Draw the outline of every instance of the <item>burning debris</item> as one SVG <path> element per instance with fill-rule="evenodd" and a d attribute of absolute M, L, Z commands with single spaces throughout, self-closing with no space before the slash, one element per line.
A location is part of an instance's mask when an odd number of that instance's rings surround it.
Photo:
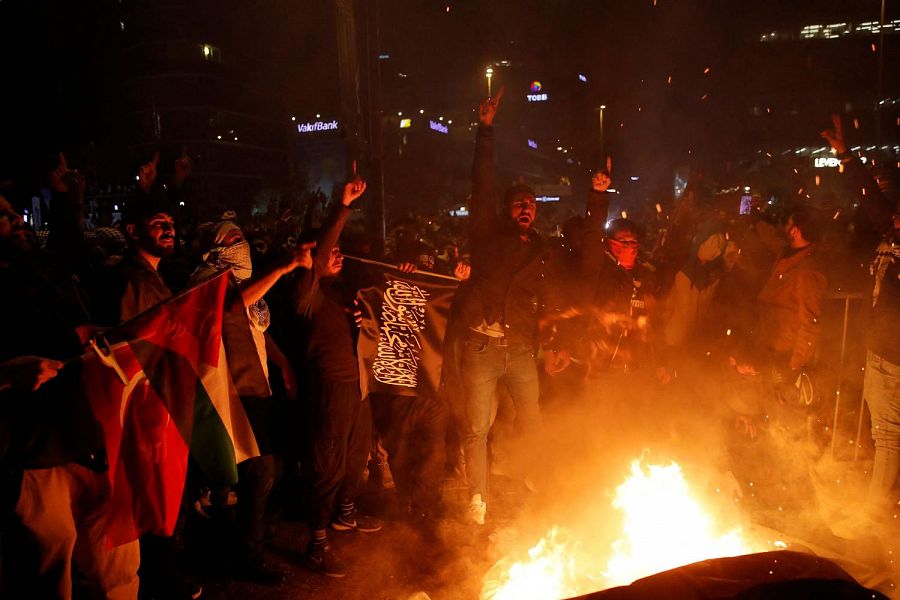
<path fill-rule="evenodd" d="M 622 524 L 620 536 L 613 542 L 605 562 L 584 549 L 581 536 L 559 527 L 553 527 L 546 536 L 530 549 L 522 560 L 503 559 L 490 570 L 483 583 L 482 600 L 565 598 L 629 583 L 646 576 L 706 559 L 733 556 L 761 551 L 766 548 L 747 539 L 740 525 L 722 517 L 689 485 L 680 466 L 674 462 L 668 465 L 642 465 L 639 459 L 631 462 L 629 477 L 616 488 L 611 504 L 621 515 Z"/>

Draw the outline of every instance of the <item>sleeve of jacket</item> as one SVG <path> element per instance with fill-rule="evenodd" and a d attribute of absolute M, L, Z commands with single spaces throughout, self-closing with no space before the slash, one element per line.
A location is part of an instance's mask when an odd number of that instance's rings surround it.
<path fill-rule="evenodd" d="M 893 226 L 893 208 L 890 201 L 881 191 L 876 181 L 868 170 L 857 157 L 853 157 L 843 165 L 847 178 L 866 213 L 873 227 L 878 233 L 883 234 L 891 230 Z"/>
<path fill-rule="evenodd" d="M 799 274 L 797 292 L 799 329 L 790 361 L 790 368 L 795 369 L 800 368 L 809 362 L 814 354 L 821 331 L 821 308 L 827 284 L 825 276 L 821 272 L 814 270 L 805 270 Z"/>
<path fill-rule="evenodd" d="M 584 274 L 595 273 L 605 259 L 605 248 L 604 244 L 606 223 L 608 219 L 609 203 L 609 193 L 596 191 L 591 189 L 587 199 L 581 257 L 582 262 L 581 267 Z"/>
<path fill-rule="evenodd" d="M 324 228 L 317 243 L 315 256 L 312 268 L 303 270 L 296 278 L 293 293 L 293 302 L 296 314 L 301 315 L 308 315 L 311 308 L 311 302 L 319 285 L 320 275 L 327 266 L 333 249 L 336 245 L 344 226 L 353 210 L 340 204 Z"/>
<path fill-rule="evenodd" d="M 548 251 L 539 259 L 540 267 L 538 292 L 540 307 L 538 318 L 539 326 L 538 337 L 541 344 L 546 345 L 553 336 L 551 329 L 560 325 L 559 316 L 567 309 L 574 305 L 575 300 L 572 296 L 561 260 L 561 255 L 552 251 Z M 554 346 L 568 348 L 567 343 L 569 335 L 556 336 Z"/>
<path fill-rule="evenodd" d="M 497 217 L 496 210 L 496 190 L 494 176 L 494 127 L 480 125 L 477 130 L 472 176 L 472 186 L 470 206 L 471 240 L 475 241 L 482 240 L 491 235 Z"/>

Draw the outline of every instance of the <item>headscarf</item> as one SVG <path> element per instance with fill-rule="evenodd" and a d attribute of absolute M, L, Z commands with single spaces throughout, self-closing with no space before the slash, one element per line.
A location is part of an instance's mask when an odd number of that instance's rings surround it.
<path fill-rule="evenodd" d="M 224 246 L 225 240 L 230 233 L 236 230 L 240 231 L 239 227 L 231 221 L 222 221 L 209 228 L 205 233 L 205 243 L 201 246 L 202 260 L 219 268 L 231 267 L 237 282 L 245 281 L 252 276 L 252 263 L 249 243 L 245 240 L 228 246 Z"/>
<path fill-rule="evenodd" d="M 249 243 L 246 239 L 228 246 L 223 245 L 229 233 L 242 230 L 232 221 L 222 221 L 207 228 L 203 231 L 201 246 L 202 258 L 208 264 L 217 268 L 231 268 L 233 274 L 238 283 L 249 279 L 252 275 L 252 267 L 251 252 Z M 270 312 L 264 299 L 261 299 L 247 308 L 247 313 L 251 323 L 258 331 L 265 331 L 270 323 Z"/>

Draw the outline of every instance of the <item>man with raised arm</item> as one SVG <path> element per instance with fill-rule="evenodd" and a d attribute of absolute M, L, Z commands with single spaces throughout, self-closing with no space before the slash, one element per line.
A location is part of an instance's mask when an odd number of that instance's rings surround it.
<path fill-rule="evenodd" d="M 354 161 L 353 180 L 345 185 L 341 202 L 321 232 L 307 233 L 302 243 L 317 242 L 311 269 L 303 271 L 295 280 L 292 292 L 298 324 L 298 339 L 293 358 L 301 370 L 300 376 L 309 395 L 309 454 L 306 466 L 312 489 L 311 508 L 309 521 L 312 537 L 306 556 L 308 564 L 312 569 L 331 577 L 343 577 L 347 573 L 345 567 L 327 542 L 326 525 L 337 531 L 376 532 L 383 526 L 377 519 L 359 513 L 355 507 L 355 500 L 361 486 L 368 453 L 372 442 L 372 418 L 368 400 L 361 397 L 356 347 L 356 327 L 352 308 L 356 290 L 347 289 L 340 277 L 343 265 L 338 239 L 352 211 L 351 205 L 365 192 L 366 184 L 357 174 Z"/>
<path fill-rule="evenodd" d="M 552 276 L 545 242 L 533 227 L 536 216 L 536 202 L 534 189 L 518 183 L 505 190 L 502 209 L 498 211 L 494 177 L 494 119 L 503 94 L 502 88 L 496 97 L 486 99 L 480 106 L 473 173 L 470 219 L 472 256 L 471 286 L 468 294 L 458 297 L 458 314 L 468 329 L 461 364 L 461 372 L 466 400 L 466 423 L 465 439 L 466 473 L 470 497 L 468 516 L 475 524 L 484 524 L 487 507 L 487 440 L 495 413 L 497 383 L 504 382 L 515 404 L 518 425 L 523 433 L 533 431 L 540 423 L 538 374 L 536 362 L 539 318 L 551 308 Z"/>
<path fill-rule="evenodd" d="M 827 140 L 841 161 L 851 186 L 874 229 L 880 236 L 870 268 L 873 283 L 869 306 L 866 340 L 867 355 L 863 391 L 863 395 L 871 413 L 872 435 L 875 445 L 875 454 L 865 511 L 868 517 L 880 522 L 889 515 L 898 498 L 896 487 L 900 466 L 900 368 L 900 264 L 900 203 L 892 202 L 881 189 L 881 185 L 849 150 L 844 139 L 840 117 L 832 115 L 833 128 L 823 131 L 821 135 Z"/>

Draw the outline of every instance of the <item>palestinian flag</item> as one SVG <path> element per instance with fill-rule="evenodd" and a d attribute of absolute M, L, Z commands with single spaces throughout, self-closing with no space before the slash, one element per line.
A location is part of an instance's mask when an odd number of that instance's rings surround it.
<path fill-rule="evenodd" d="M 108 457 L 112 500 L 106 528 L 107 539 L 113 546 L 128 542 L 147 532 L 172 535 L 182 498 L 189 452 L 213 484 L 232 485 L 237 481 L 236 463 L 259 455 L 256 441 L 228 371 L 222 338 L 222 314 L 228 278 L 225 272 L 145 312 L 105 334 L 111 344 L 108 357 L 92 352 L 83 357 L 88 396 L 95 416 L 102 428 Z"/>

